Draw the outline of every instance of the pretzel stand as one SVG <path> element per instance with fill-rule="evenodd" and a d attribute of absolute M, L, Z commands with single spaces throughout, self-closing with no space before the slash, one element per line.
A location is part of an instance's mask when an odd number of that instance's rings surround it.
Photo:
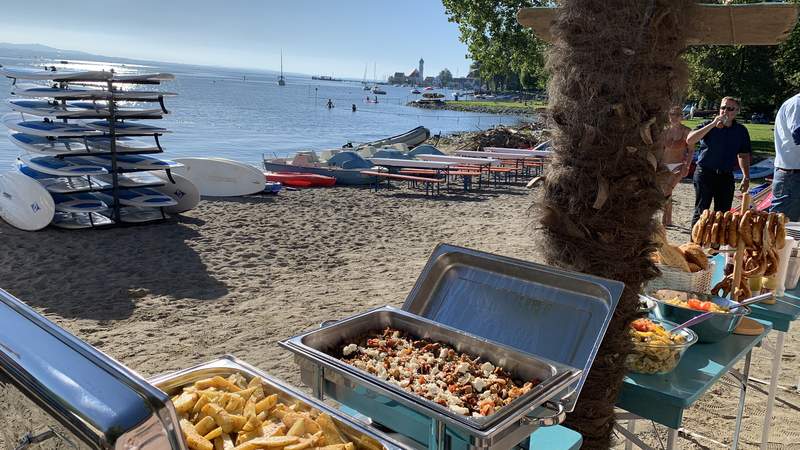
<path fill-rule="evenodd" d="M 733 286 L 739 286 L 742 281 L 744 267 L 745 245 L 744 240 L 739 238 L 733 260 Z M 763 326 L 757 322 L 747 317 L 743 317 L 739 324 L 734 330 L 733 334 L 748 335 L 758 335 L 763 332 Z M 742 198 L 741 211 L 746 211 L 750 208 L 751 198 L 749 193 L 745 192 Z M 741 291 L 737 290 L 733 290 L 731 294 L 731 299 L 737 301 L 742 300 L 741 295 Z M 749 281 L 743 280 L 746 284 Z"/>
<path fill-rule="evenodd" d="M 725 212 L 705 210 L 692 230 L 692 241 L 701 247 L 718 249 L 723 246 L 730 246 L 733 260 L 733 270 L 711 289 L 711 294 L 723 297 L 730 296 L 731 300 L 740 301 L 753 295 L 748 278 L 774 277 L 777 273 L 780 259 L 780 249 L 784 248 L 786 241 L 785 216 L 781 214 L 750 210 L 751 197 L 746 192 L 743 196 L 741 211 L 729 211 Z M 763 327 L 755 321 L 744 318 L 734 333 L 752 335 L 763 332 Z"/>

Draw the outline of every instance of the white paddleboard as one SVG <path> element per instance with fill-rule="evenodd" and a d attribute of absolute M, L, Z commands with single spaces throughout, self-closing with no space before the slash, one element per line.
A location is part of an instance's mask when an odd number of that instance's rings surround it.
<path fill-rule="evenodd" d="M 220 158 L 187 157 L 175 159 L 175 162 L 182 163 L 184 167 L 175 169 L 174 172 L 184 176 L 196 185 L 202 196 L 222 197 L 249 195 L 263 191 L 266 181 L 262 172 L 255 167 L 241 162 Z"/>
<path fill-rule="evenodd" d="M 116 122 L 114 126 L 116 135 L 149 134 L 162 134 L 170 131 L 162 127 L 134 122 Z M 101 120 L 100 121 L 86 122 L 85 125 L 90 128 L 96 130 L 106 133 L 110 133 L 110 125 L 108 120 Z"/>
<path fill-rule="evenodd" d="M 110 111 L 106 102 L 88 101 L 71 101 L 64 104 L 57 101 L 40 99 L 8 99 L 8 105 L 14 111 L 41 117 L 70 118 L 81 118 L 85 119 L 100 118 L 106 118 L 110 116 Z M 143 108 L 116 106 L 115 111 L 116 117 L 125 119 L 131 117 L 140 118 L 157 119 L 162 117 L 164 113 L 160 108 Z"/>
<path fill-rule="evenodd" d="M 170 197 L 150 188 L 136 188 L 134 189 L 119 189 L 118 196 L 120 205 L 127 206 L 147 208 L 155 208 L 175 206 L 178 202 Z M 111 192 L 104 192 L 102 193 L 96 193 L 97 197 L 104 201 L 111 206 L 115 203 Z"/>
<path fill-rule="evenodd" d="M 122 174 L 118 174 L 118 186 L 125 188 L 159 187 L 165 184 L 163 180 L 147 172 L 131 172 L 133 173 Z M 107 175 L 100 175 L 93 178 L 106 183 L 111 184 L 113 183 L 113 176 L 109 174 Z"/>
<path fill-rule="evenodd" d="M 126 170 L 161 170 L 180 168 L 181 164 L 174 161 L 156 158 L 145 155 L 125 154 L 116 156 L 117 167 Z M 88 156 L 80 158 L 106 168 L 111 171 L 112 159 L 111 155 L 99 155 L 97 156 Z"/>
<path fill-rule="evenodd" d="M 102 99 L 109 98 L 110 94 L 106 91 L 93 89 L 75 88 L 68 88 L 52 87 L 33 85 L 15 85 L 12 90 L 12 94 L 20 97 L 33 98 L 42 98 L 71 99 Z"/>
<path fill-rule="evenodd" d="M 115 106 L 115 113 L 116 117 L 121 118 L 135 117 L 140 118 L 160 118 L 167 113 L 160 108 L 149 108 L 142 106 L 127 106 L 130 105 L 144 105 L 137 103 L 118 102 Z M 72 101 L 67 103 L 67 107 L 83 110 L 85 114 L 90 113 L 98 117 L 110 117 L 110 110 L 106 101 Z"/>
<path fill-rule="evenodd" d="M 121 136 L 116 138 L 116 151 L 120 153 L 158 152 L 162 150 L 154 143 L 150 143 L 124 136 Z M 106 152 L 110 152 L 111 140 L 109 137 L 92 137 L 86 139 L 90 147 L 99 151 Z"/>
<path fill-rule="evenodd" d="M 60 70 L 54 67 L 46 68 L 45 68 L 0 67 L 0 74 L 10 78 L 29 80 L 45 81 L 49 80 L 56 81 L 105 81 L 111 79 L 113 74 L 111 72 L 99 71 L 82 71 Z"/>
<path fill-rule="evenodd" d="M 124 207 L 120 209 L 120 221 L 126 223 L 139 223 L 162 220 L 168 217 L 158 208 L 148 208 Z M 112 213 L 111 209 L 104 214 L 111 215 Z"/>
<path fill-rule="evenodd" d="M 18 159 L 36 171 L 51 175 L 68 177 L 75 176 L 100 175 L 109 172 L 104 166 L 88 161 L 83 158 L 68 158 L 64 159 L 48 156 L 41 156 L 21 155 Z"/>
<path fill-rule="evenodd" d="M 109 218 L 97 212 L 83 213 L 78 213 L 56 212 L 53 219 L 53 225 L 60 228 L 69 229 L 81 229 L 92 228 L 98 226 L 105 226 L 113 224 L 113 221 Z"/>
<path fill-rule="evenodd" d="M 13 171 L 0 174 L 0 218 L 16 228 L 27 231 L 34 231 L 44 228 L 52 221 L 55 211 L 55 205 L 50 193 L 35 180 L 17 171 Z"/>
<path fill-rule="evenodd" d="M 185 177 L 176 173 L 171 173 L 172 178 L 175 182 L 170 181 L 165 172 L 155 171 L 149 173 L 165 182 L 163 186 L 152 188 L 157 191 L 174 199 L 178 203 L 173 206 L 165 207 L 164 210 L 169 213 L 182 213 L 195 208 L 198 204 L 201 198 L 199 190 L 192 181 Z"/>
<path fill-rule="evenodd" d="M 108 205 L 100 199 L 91 194 L 84 193 L 82 194 L 52 194 L 55 205 L 56 211 L 79 213 L 97 212 L 108 209 Z"/>
<path fill-rule="evenodd" d="M 8 138 L 11 142 L 27 152 L 50 156 L 55 156 L 71 154 L 82 154 L 87 153 L 88 149 L 83 140 L 76 138 L 50 138 L 23 133 L 15 132 L 9 132 Z"/>
<path fill-rule="evenodd" d="M 18 168 L 20 172 L 36 180 L 49 192 L 59 194 L 64 194 L 111 189 L 111 185 L 100 180 L 95 177 L 59 177 L 39 172 L 24 164 L 19 164 Z"/>
<path fill-rule="evenodd" d="M 2 121 L 5 126 L 12 130 L 27 134 L 44 137 L 79 137 L 97 135 L 102 133 L 98 130 L 84 125 L 47 120 L 27 120 L 31 117 L 20 118 L 20 114 L 16 113 L 10 113 L 3 116 Z"/>

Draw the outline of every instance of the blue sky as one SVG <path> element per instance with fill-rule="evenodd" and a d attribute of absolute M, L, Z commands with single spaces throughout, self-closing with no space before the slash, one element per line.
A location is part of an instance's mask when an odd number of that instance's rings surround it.
<path fill-rule="evenodd" d="M 465 58 L 466 48 L 458 39 L 457 25 L 448 22 L 441 2 L 434 0 L 404 0 L 399 2 L 350 0 L 214 0 L 138 0 L 134 2 L 39 0 L 26 0 L 5 8 L 0 16 L 0 42 L 37 43 L 64 49 L 85 51 L 104 55 L 184 63 L 275 70 L 279 68 L 282 47 L 285 71 L 362 79 L 366 65 L 368 78 L 372 78 L 374 64 L 379 78 L 397 71 L 410 72 L 421 57 L 425 59 L 425 75 L 435 75 L 444 68 L 450 69 L 454 76 L 466 76 L 470 61 Z"/>

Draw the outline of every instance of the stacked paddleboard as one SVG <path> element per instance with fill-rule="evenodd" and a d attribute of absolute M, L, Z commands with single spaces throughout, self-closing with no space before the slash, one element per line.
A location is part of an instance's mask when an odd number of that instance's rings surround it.
<path fill-rule="evenodd" d="M 169 130 L 139 121 L 162 118 L 167 112 L 163 99 L 174 94 L 155 90 L 140 90 L 139 85 L 156 85 L 175 78 L 169 74 L 122 74 L 106 71 L 67 71 L 58 69 L 0 68 L 0 74 L 13 79 L 12 98 L 7 101 L 12 112 L 2 117 L 3 124 L 8 128 L 9 139 L 23 151 L 18 160 L 16 170 L 0 175 L 0 218 L 19 229 L 38 230 L 50 224 L 67 229 L 90 228 L 125 223 L 142 223 L 165 219 L 168 213 L 181 213 L 194 208 L 200 200 L 199 191 L 189 179 L 171 172 L 183 165 L 157 156 L 164 151 L 158 139 Z"/>

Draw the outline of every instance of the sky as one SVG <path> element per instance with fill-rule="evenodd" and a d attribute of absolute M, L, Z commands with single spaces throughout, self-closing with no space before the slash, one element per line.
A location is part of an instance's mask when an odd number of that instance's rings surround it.
<path fill-rule="evenodd" d="M 284 72 L 362 79 L 366 68 L 367 78 L 372 80 L 374 72 L 380 80 L 399 71 L 407 73 L 416 68 L 420 58 L 425 59 L 425 75 L 436 75 L 446 67 L 455 76 L 466 76 L 470 62 L 465 57 L 467 49 L 459 40 L 457 25 L 448 21 L 441 2 L 436 0 L 371 1 L 353 0 L 138 0 L 134 2 L 39 0 L 16 1 L 13 8 L 4 8 L 0 18 L 0 42 L 27 44 L 37 43 L 61 49 L 82 51 L 109 56 L 182 63 L 254 69 L 279 70 L 282 49 Z"/>

